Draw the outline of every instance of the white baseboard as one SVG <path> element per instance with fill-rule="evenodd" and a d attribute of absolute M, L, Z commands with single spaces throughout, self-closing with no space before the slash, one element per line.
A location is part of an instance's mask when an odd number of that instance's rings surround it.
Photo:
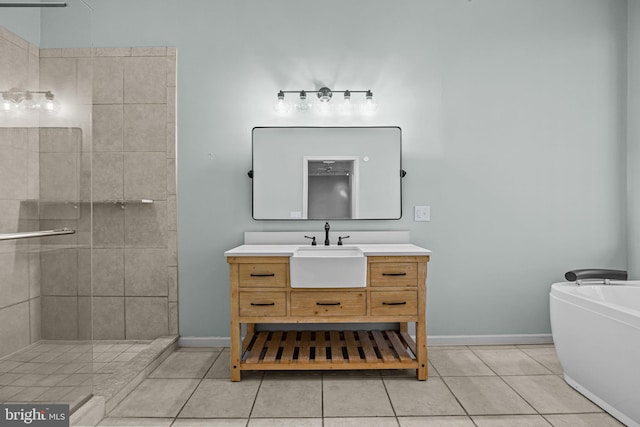
<path fill-rule="evenodd" d="M 510 335 L 460 335 L 438 336 L 427 336 L 428 345 L 438 346 L 447 345 L 496 345 L 519 344 L 523 345 L 530 344 L 548 344 L 553 343 L 551 334 L 514 334 Z M 178 344 L 179 347 L 230 347 L 230 337 L 179 337 Z"/>

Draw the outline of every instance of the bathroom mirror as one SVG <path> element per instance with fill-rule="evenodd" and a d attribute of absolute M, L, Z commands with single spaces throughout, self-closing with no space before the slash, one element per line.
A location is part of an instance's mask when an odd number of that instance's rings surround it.
<path fill-rule="evenodd" d="M 401 129 L 397 127 L 255 127 L 252 134 L 253 148 L 253 218 L 259 220 L 326 220 L 359 219 L 400 219 L 401 212 Z"/>

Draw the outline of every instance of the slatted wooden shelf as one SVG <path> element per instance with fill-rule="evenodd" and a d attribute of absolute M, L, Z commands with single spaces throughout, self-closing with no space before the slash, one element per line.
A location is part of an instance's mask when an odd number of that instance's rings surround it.
<path fill-rule="evenodd" d="M 405 332 L 387 330 L 379 331 L 260 331 L 247 338 L 248 346 L 241 359 L 240 370 L 292 370 L 315 369 L 398 369 L 417 368 L 416 345 L 413 339 Z"/>

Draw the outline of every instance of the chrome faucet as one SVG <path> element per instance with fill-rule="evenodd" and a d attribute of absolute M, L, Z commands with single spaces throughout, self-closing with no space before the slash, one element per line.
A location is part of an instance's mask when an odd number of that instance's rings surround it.
<path fill-rule="evenodd" d="M 324 245 L 326 246 L 330 246 L 329 235 L 330 226 L 328 222 L 326 222 L 324 226 L 325 234 L 325 238 Z"/>

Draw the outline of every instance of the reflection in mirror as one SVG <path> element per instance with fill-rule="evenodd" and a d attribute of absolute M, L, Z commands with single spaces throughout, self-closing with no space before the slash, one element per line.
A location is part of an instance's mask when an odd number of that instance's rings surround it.
<path fill-rule="evenodd" d="M 318 220 L 341 219 L 399 219 L 401 214 L 401 131 L 398 127 L 255 127 L 253 131 L 253 219 L 301 219 Z"/>

